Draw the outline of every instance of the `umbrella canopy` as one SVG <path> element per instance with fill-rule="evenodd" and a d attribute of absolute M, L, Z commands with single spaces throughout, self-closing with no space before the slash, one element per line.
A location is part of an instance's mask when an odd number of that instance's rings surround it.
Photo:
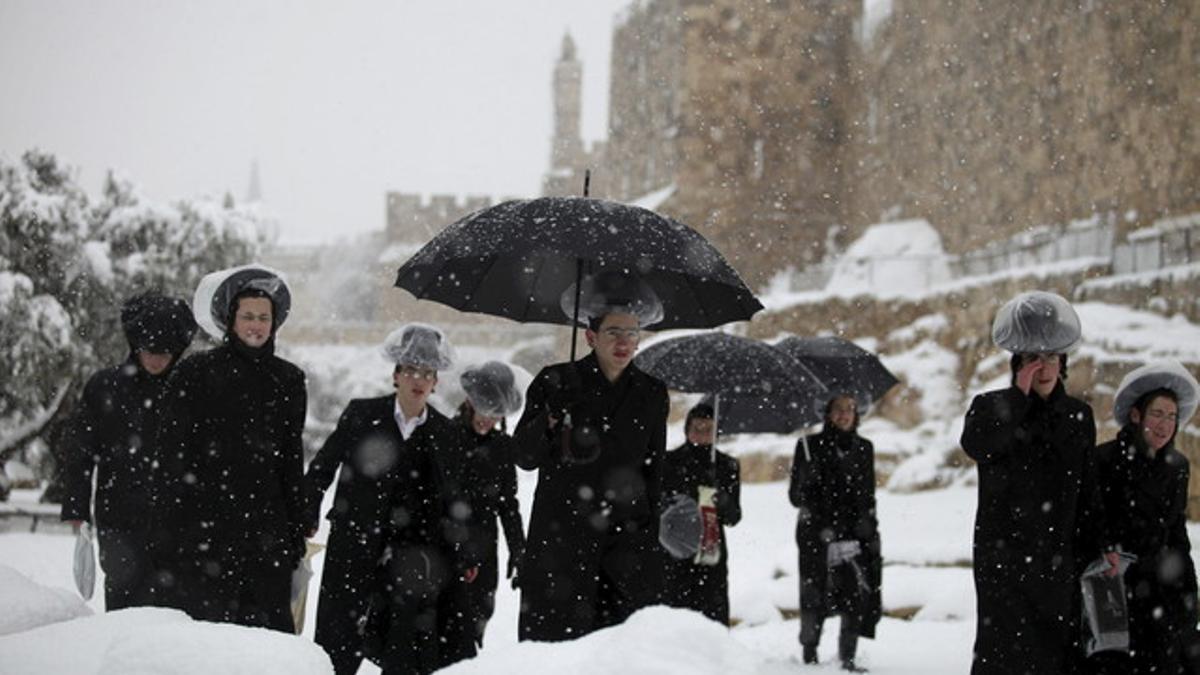
<path fill-rule="evenodd" d="M 844 339 L 835 337 L 789 337 L 776 344 L 775 348 L 804 365 L 826 386 L 831 394 L 846 394 L 854 397 L 860 409 L 864 409 L 880 399 L 899 381 L 881 362 L 877 356 Z"/>
<path fill-rule="evenodd" d="M 761 432 L 788 433 L 819 420 L 813 413 L 828 396 L 828 390 L 810 370 L 784 353 L 760 341 L 722 333 L 704 333 L 663 340 L 648 347 L 635 358 L 637 367 L 663 381 L 670 389 L 718 395 L 719 432 L 728 433 Z"/>
<path fill-rule="evenodd" d="M 612 270 L 635 275 L 646 282 L 662 302 L 664 317 L 654 328 L 711 327 L 749 318 L 762 307 L 730 265 L 710 243 L 686 225 L 639 207 L 590 198 L 547 197 L 538 199 L 509 201 L 476 212 L 448 226 L 399 268 L 395 285 L 422 299 L 429 299 L 461 310 L 509 318 L 517 321 L 572 325 L 574 320 L 563 311 L 560 301 L 564 292 L 584 276 Z"/>

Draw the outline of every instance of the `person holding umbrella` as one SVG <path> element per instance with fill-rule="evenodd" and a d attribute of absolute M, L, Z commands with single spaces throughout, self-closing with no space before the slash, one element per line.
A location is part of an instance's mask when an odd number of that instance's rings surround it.
<path fill-rule="evenodd" d="M 466 475 L 461 464 L 469 447 L 466 434 L 427 402 L 438 381 L 438 372 L 452 367 L 453 351 L 443 332 L 432 326 L 410 322 L 388 335 L 381 349 L 391 364 L 394 394 L 351 401 L 305 474 L 306 522 L 310 533 L 317 529 L 323 496 L 337 474 L 338 484 L 331 509 L 326 516 L 331 524 L 318 604 L 314 641 L 327 651 L 338 675 L 357 672 L 365 653 L 364 637 L 372 642 L 372 659 L 395 668 L 426 672 L 474 653 L 469 636 L 453 620 L 455 612 L 465 612 L 465 597 L 460 586 L 474 579 L 467 566 L 459 565 L 458 555 L 468 537 L 469 500 L 463 495 L 461 481 Z M 373 597 L 372 623 L 365 623 Z M 462 517 L 457 519 L 447 514 L 456 508 Z M 406 566 L 419 564 L 419 573 Z"/>
<path fill-rule="evenodd" d="M 688 411 L 685 422 L 686 443 L 665 455 L 663 494 L 669 499 L 675 495 L 685 495 L 699 505 L 703 527 L 698 550 L 686 559 L 668 559 L 666 566 L 666 601 L 673 606 L 695 610 L 724 625 L 729 624 L 728 571 L 728 549 L 723 528 L 737 525 L 741 518 L 739 465 L 738 460 L 714 448 L 716 431 L 713 406 L 701 402 Z"/>
<path fill-rule="evenodd" d="M 151 291 L 137 295 L 125 301 L 119 316 L 130 351 L 124 363 L 97 372 L 89 379 L 69 430 L 64 477 L 65 489 L 61 517 L 77 529 L 89 521 L 97 527 L 100 564 L 105 573 L 105 611 L 152 603 L 149 594 L 151 574 L 146 516 L 150 506 L 148 487 L 151 478 L 155 436 L 163 407 L 167 378 L 194 336 L 197 327 L 186 301 Z M 93 474 L 95 474 L 95 508 L 92 512 Z"/>
<path fill-rule="evenodd" d="M 523 396 L 516 386 L 512 368 L 498 361 L 491 361 L 465 369 L 460 377 L 460 383 L 467 397 L 460 406 L 456 420 L 466 429 L 473 443 L 467 458 L 477 482 L 471 487 L 478 526 L 473 532 L 478 537 L 474 545 L 482 561 L 477 581 L 468 587 L 473 618 L 475 642 L 481 647 L 486 626 L 493 613 L 498 579 L 497 533 L 496 520 L 500 519 L 509 553 L 507 575 L 516 588 L 516 574 L 525 546 L 524 530 L 517 499 L 517 480 L 512 439 L 506 432 L 505 418 L 522 407 Z"/>
<path fill-rule="evenodd" d="M 290 309 L 290 292 L 277 272 L 255 265 L 211 273 L 200 282 L 193 305 L 198 323 L 223 343 L 218 347 L 183 360 L 171 376 L 158 438 L 151 517 L 155 524 L 152 540 L 159 568 L 158 586 L 163 592 L 162 604 L 182 609 L 197 619 L 263 627 L 286 632 L 295 631 L 290 610 L 291 576 L 304 551 L 305 526 L 301 488 L 303 469 L 302 433 L 306 412 L 305 374 L 297 366 L 274 355 L 276 336 Z"/>
<path fill-rule="evenodd" d="M 1080 643 L 1080 573 L 1108 547 L 1094 461 L 1095 427 L 1091 406 L 1065 393 L 1068 354 L 1082 339 L 1079 318 L 1067 300 L 1052 293 L 1037 291 L 1017 295 L 999 310 L 992 326 L 993 343 L 1010 352 L 1011 386 L 975 396 L 965 420 L 960 444 L 978 466 L 979 498 L 975 524 L 974 567 L 978 617 L 972 674 L 1011 673 L 1015 667 L 1029 673 L 1061 673 L 1075 671 L 1083 655 Z M 1115 575 L 1119 560 L 1114 552 L 1105 555 Z"/>
<path fill-rule="evenodd" d="M 593 352 L 577 361 L 548 366 L 537 375 L 526 393 L 527 405 L 514 435 L 518 466 L 539 472 L 525 554 L 520 569 L 522 608 L 518 635 L 524 640 L 560 641 L 578 638 L 600 628 L 621 623 L 637 609 L 659 602 L 662 582 L 662 558 L 657 539 L 657 523 L 661 509 L 661 470 L 665 450 L 668 401 L 665 385 L 632 365 L 642 329 L 663 317 L 662 305 L 651 288 L 631 273 L 610 271 L 585 277 L 578 292 L 572 287 L 562 294 L 563 312 L 574 313 L 577 297 L 579 317 L 587 322 L 586 340 Z"/>
<path fill-rule="evenodd" d="M 801 626 L 799 639 L 805 664 L 818 663 L 817 650 L 825 617 L 836 614 L 842 616 L 837 653 L 844 671 L 865 672 L 855 663 L 858 637 L 873 638 L 881 613 L 881 558 L 875 496 L 874 450 L 871 442 L 858 434 L 859 414 L 853 394 L 837 393 L 825 404 L 823 430 L 814 436 L 802 436 L 796 448 L 789 487 L 790 502 L 799 509 L 796 532 L 799 555 Z"/>
<path fill-rule="evenodd" d="M 1137 556 L 1124 575 L 1128 610 L 1129 654 L 1105 651 L 1090 657 L 1089 665 L 1093 672 L 1170 675 L 1199 672 L 1200 668 L 1200 643 L 1197 638 L 1197 580 L 1186 526 L 1189 476 L 1188 459 L 1173 446 L 1179 428 L 1191 418 L 1200 402 L 1200 384 L 1179 362 L 1157 362 L 1135 369 L 1123 379 L 1114 397 L 1114 419 L 1122 426 L 1115 439 L 1096 448 L 1100 487 L 1111 535 L 1122 551 Z"/>

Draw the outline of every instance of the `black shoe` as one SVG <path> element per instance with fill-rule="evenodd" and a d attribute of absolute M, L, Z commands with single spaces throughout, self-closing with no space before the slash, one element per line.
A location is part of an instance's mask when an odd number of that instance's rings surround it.
<path fill-rule="evenodd" d="M 870 672 L 865 668 L 863 668 L 856 665 L 853 659 L 843 660 L 841 668 L 845 671 L 856 673 L 863 673 Z"/>
<path fill-rule="evenodd" d="M 804 646 L 803 649 L 803 663 L 808 664 L 816 664 L 819 662 L 816 647 Z"/>

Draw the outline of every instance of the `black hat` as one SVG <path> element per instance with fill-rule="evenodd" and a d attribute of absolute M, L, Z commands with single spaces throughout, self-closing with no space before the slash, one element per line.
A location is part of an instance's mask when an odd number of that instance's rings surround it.
<path fill-rule="evenodd" d="M 145 351 L 159 353 L 180 354 L 189 346 L 198 327 L 187 304 L 183 299 L 168 297 L 153 290 L 130 297 L 122 307 L 120 319 L 127 340 L 134 351 Z"/>

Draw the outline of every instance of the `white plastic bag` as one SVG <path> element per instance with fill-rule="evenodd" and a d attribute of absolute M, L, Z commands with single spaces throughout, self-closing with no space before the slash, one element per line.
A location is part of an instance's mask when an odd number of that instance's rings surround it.
<path fill-rule="evenodd" d="M 291 602 L 291 611 L 294 623 L 294 628 L 297 635 L 301 634 L 306 620 L 306 608 L 309 584 L 313 576 L 312 557 L 324 549 L 323 545 L 312 542 L 306 542 L 306 551 L 304 557 L 292 575 Z"/>
<path fill-rule="evenodd" d="M 1102 557 L 1089 565 L 1081 576 L 1083 621 L 1086 637 L 1086 653 L 1089 657 L 1096 652 L 1109 650 L 1127 652 L 1129 647 L 1128 613 L 1123 576 L 1126 570 L 1137 558 L 1131 554 L 1119 553 L 1118 575 L 1107 576 L 1110 564 Z"/>
<path fill-rule="evenodd" d="M 79 593 L 84 600 L 91 600 L 94 591 L 96 572 L 96 562 L 93 542 L 94 538 L 91 524 L 84 522 L 78 530 L 75 545 L 73 568 L 74 579 Z"/>

